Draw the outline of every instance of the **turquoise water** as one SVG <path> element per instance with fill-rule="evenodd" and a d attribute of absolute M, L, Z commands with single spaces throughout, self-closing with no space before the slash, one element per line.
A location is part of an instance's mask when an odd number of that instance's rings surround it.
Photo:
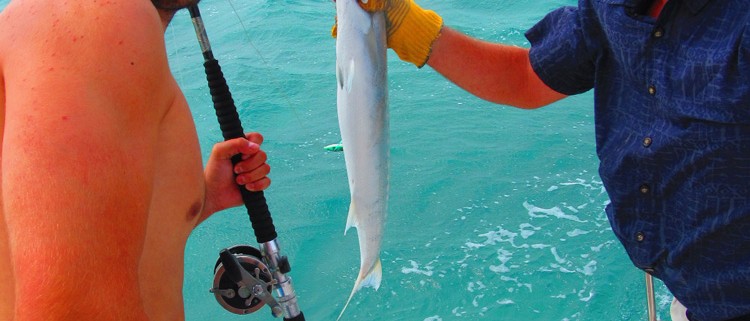
<path fill-rule="evenodd" d="M 389 54 L 389 69 L 392 154 L 390 210 L 383 245 L 383 280 L 380 290 L 365 289 L 355 296 L 343 320 L 646 320 L 646 305 L 643 273 L 633 267 L 611 231 L 603 210 L 608 200 L 598 176 L 593 133 L 592 93 L 571 97 L 541 110 L 525 111 L 484 102 L 462 91 L 428 68 L 419 70 Z M 343 234 L 349 200 L 343 154 L 323 151 L 323 145 L 339 142 L 335 101 L 335 43 L 329 33 L 335 12 L 332 1 L 266 0 L 233 1 L 204 0 L 201 9 L 215 55 L 221 62 L 246 129 L 263 132 L 274 184 L 265 193 L 277 227 L 282 252 L 290 257 L 295 288 L 307 320 L 335 320 L 348 297 L 360 264 L 356 233 Z M 246 317 L 224 312 L 209 292 L 218 251 L 233 244 L 256 242 L 243 209 L 220 212 L 194 231 L 186 249 L 184 296 L 187 320 L 274 320 L 267 308 Z M 442 14 L 449 26 L 485 40 L 528 46 L 522 33 L 549 11 L 562 5 L 575 5 L 575 0 L 535 1 L 485 0 L 420 0 L 421 4 Z M 188 15 L 181 12 L 165 34 L 172 69 L 192 108 L 205 159 L 213 144 L 221 139 L 204 79 L 202 59 Z M 661 284 L 656 285 L 661 319 L 666 319 L 670 298 Z M 0 0 L 0 9 L 9 1 Z"/>

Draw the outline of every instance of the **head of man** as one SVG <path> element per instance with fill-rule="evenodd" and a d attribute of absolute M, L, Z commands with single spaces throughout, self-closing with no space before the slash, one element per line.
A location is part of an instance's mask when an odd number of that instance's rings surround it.
<path fill-rule="evenodd" d="M 162 19 L 165 23 L 169 23 L 173 17 L 175 13 L 181 9 L 196 5 L 201 1 L 199 0 L 151 0 L 153 4 L 158 11 Z"/>
<path fill-rule="evenodd" d="M 190 6 L 197 5 L 201 0 L 152 0 L 152 2 L 157 9 L 168 11 L 177 11 L 181 9 L 186 8 Z"/>

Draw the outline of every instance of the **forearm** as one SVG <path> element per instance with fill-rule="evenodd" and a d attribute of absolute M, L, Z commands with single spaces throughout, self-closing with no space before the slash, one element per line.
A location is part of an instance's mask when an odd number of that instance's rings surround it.
<path fill-rule="evenodd" d="M 537 108 L 567 97 L 551 89 L 541 81 L 531 67 L 528 54 L 528 49 L 512 46 L 485 42 L 467 36 L 444 26 L 440 35 L 433 44 L 431 53 L 427 64 L 460 87 L 481 98 L 493 102 L 523 108 Z"/>

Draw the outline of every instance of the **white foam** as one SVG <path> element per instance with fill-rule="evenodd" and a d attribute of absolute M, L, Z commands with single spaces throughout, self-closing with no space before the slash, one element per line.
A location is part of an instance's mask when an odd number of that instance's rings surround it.
<path fill-rule="evenodd" d="M 410 260 L 411 268 L 403 267 L 401 270 L 403 274 L 419 274 L 427 276 L 432 276 L 433 274 L 433 267 L 429 266 L 425 266 L 426 270 L 421 270 L 419 269 L 419 265 L 416 261 Z"/>
<path fill-rule="evenodd" d="M 590 233 L 590 231 L 584 231 L 579 229 L 575 229 L 572 231 L 570 231 L 566 233 L 569 237 L 573 237 L 583 235 Z"/>
<path fill-rule="evenodd" d="M 527 210 L 530 217 L 537 218 L 546 218 L 551 216 L 556 218 L 565 219 L 581 223 L 588 222 L 581 219 L 574 215 L 565 214 L 558 206 L 553 207 L 547 209 L 535 206 L 525 201 L 523 204 Z"/>

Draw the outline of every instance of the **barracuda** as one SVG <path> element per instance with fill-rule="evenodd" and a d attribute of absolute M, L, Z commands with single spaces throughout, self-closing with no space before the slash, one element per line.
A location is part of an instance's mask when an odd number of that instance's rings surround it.
<path fill-rule="evenodd" d="M 339 123 L 351 196 L 351 201 L 346 228 L 356 227 L 359 241 L 361 262 L 360 271 L 352 291 L 339 317 L 341 317 L 355 293 L 364 287 L 378 288 L 382 278 L 380 255 L 380 250 L 384 224 L 386 218 L 388 198 L 388 169 L 389 155 L 387 91 L 386 30 L 384 12 L 369 13 L 362 9 L 356 0 L 337 0 L 336 5 L 338 30 L 336 46 L 337 104 Z"/>

